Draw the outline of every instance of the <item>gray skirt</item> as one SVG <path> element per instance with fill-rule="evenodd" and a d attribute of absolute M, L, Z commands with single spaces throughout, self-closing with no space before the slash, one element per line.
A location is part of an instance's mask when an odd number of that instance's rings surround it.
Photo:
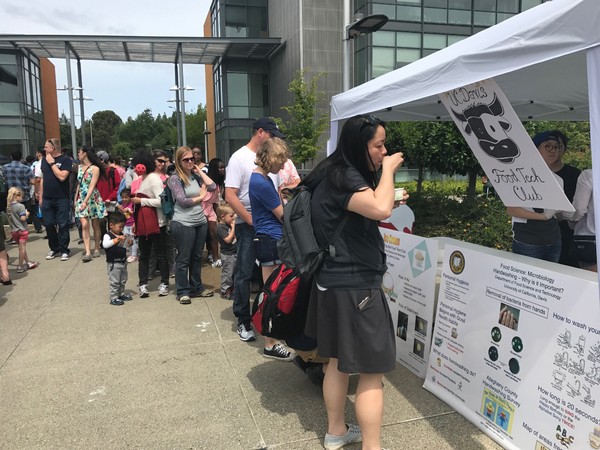
<path fill-rule="evenodd" d="M 306 334 L 317 338 L 318 356 L 338 359 L 338 371 L 346 373 L 385 373 L 394 369 L 396 351 L 392 317 L 382 289 L 367 289 L 351 290 L 329 289 L 322 291 L 315 284 L 311 296 L 307 321 Z"/>

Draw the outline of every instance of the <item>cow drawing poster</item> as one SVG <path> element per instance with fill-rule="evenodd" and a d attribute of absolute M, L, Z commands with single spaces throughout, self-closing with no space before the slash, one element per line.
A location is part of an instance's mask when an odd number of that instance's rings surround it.
<path fill-rule="evenodd" d="M 566 211 L 574 211 L 557 179 L 545 163 L 506 97 L 494 81 L 490 79 L 449 91 L 440 95 L 440 99 L 457 125 L 496 191 L 506 206 L 538 208 Z"/>

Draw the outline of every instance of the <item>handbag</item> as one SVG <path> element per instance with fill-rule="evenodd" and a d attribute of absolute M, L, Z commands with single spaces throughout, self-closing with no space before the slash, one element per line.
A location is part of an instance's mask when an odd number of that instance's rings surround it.
<path fill-rule="evenodd" d="M 160 228 L 156 208 L 148 206 L 136 205 L 134 212 L 136 232 L 136 236 L 148 236 L 158 234 L 160 233 Z M 151 198 L 142 193 L 136 193 L 135 197 L 142 198 Z"/>
<path fill-rule="evenodd" d="M 595 264 L 597 260 L 596 251 L 596 242 L 595 236 L 574 235 L 570 247 L 570 255 L 576 261 L 588 264 Z"/>

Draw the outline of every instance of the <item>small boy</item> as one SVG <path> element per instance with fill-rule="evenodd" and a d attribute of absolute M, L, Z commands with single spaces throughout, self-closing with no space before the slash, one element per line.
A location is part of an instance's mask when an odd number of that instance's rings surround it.
<path fill-rule="evenodd" d="M 237 256 L 237 248 L 235 234 L 235 220 L 236 216 L 232 208 L 228 204 L 224 204 L 217 207 L 217 216 L 219 222 L 217 226 L 217 235 L 218 241 L 221 247 L 221 259 L 222 263 L 221 274 L 221 296 L 225 299 L 232 300 L 233 284 L 232 278 Z"/>
<path fill-rule="evenodd" d="M 30 261 L 27 254 L 26 245 L 28 241 L 29 234 L 28 230 L 27 221 L 29 214 L 25 207 L 22 203 L 23 199 L 23 192 L 20 188 L 12 187 L 8 190 L 7 197 L 7 210 L 11 227 L 11 235 L 13 240 L 18 244 L 19 252 L 17 273 L 22 273 L 28 270 L 38 267 L 39 263 L 36 261 Z"/>
<path fill-rule="evenodd" d="M 121 192 L 121 202 L 117 207 L 119 211 L 123 213 L 126 219 L 123 233 L 126 237 L 127 247 L 130 247 L 130 254 L 126 261 L 129 263 L 136 262 L 138 259 L 138 247 L 137 240 L 134 235 L 134 227 L 135 223 L 134 214 L 134 206 L 131 197 L 131 189 L 125 187 Z"/>
<path fill-rule="evenodd" d="M 110 305 L 119 306 L 132 299 L 130 294 L 125 293 L 125 286 L 128 278 L 127 269 L 127 265 L 126 236 L 122 233 L 125 226 L 126 219 L 124 214 L 117 211 L 109 214 L 108 219 L 108 224 L 109 230 L 103 237 L 102 245 L 105 250 L 107 265 L 107 271 L 109 278 L 109 295 Z"/>

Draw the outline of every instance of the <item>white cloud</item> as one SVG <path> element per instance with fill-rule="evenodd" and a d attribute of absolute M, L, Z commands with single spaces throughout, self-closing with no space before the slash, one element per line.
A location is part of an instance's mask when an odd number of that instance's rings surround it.
<path fill-rule="evenodd" d="M 145 0 L 109 0 L 89 2 L 70 0 L 29 0 L 25 1 L 0 0 L 0 14 L 3 18 L 2 34 L 111 35 L 134 36 L 201 36 L 211 0 L 173 0 L 169 2 L 149 2 Z M 174 96 L 168 89 L 175 84 L 173 64 L 116 63 L 93 61 L 81 61 L 84 95 L 95 100 L 85 103 L 85 115 L 89 117 L 96 111 L 112 109 L 124 120 L 129 116 L 135 116 L 149 107 L 155 115 L 172 112 L 167 101 Z M 195 109 L 199 103 L 206 104 L 204 65 L 184 65 L 185 84 L 194 87 L 195 91 L 186 91 L 187 109 Z M 67 84 L 65 60 L 53 59 L 56 70 L 57 87 Z M 58 91 L 59 112 L 64 110 L 68 116 L 69 112 L 66 92 Z M 73 85 L 77 85 L 76 64 L 72 58 L 72 69 Z"/>

